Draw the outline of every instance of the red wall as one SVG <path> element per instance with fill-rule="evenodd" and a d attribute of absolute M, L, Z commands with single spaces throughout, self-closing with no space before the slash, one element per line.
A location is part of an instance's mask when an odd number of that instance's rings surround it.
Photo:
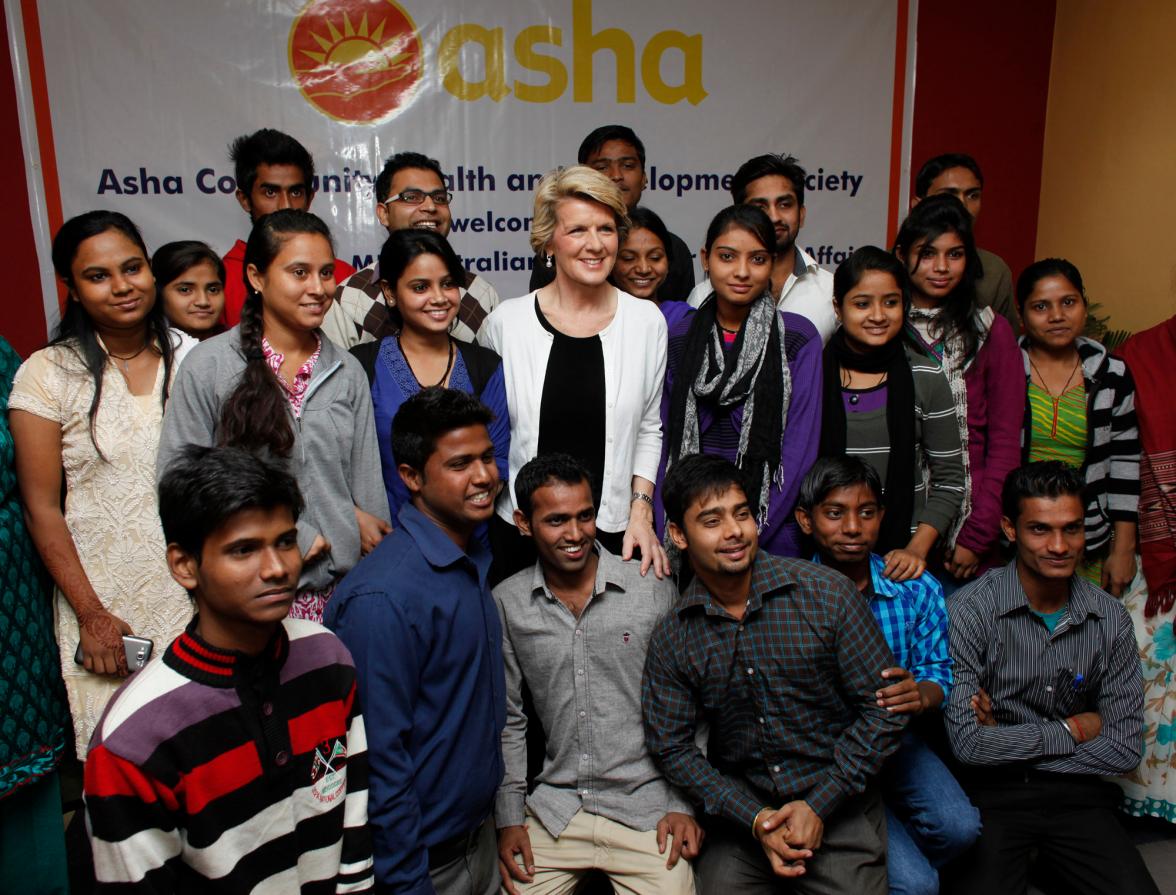
<path fill-rule="evenodd" d="M 955 0 L 921 0 L 918 9 L 911 187 L 913 192 L 915 173 L 926 159 L 944 152 L 967 152 L 977 159 L 985 176 L 982 213 L 977 226 L 978 243 L 1004 258 L 1015 276 L 1034 259 L 1055 11 L 1055 0 L 986 0 L 985 4 Z"/>
<path fill-rule="evenodd" d="M 6 270 L 4 294 L 0 301 L 0 333 L 24 358 L 47 341 L 37 256 L 25 186 L 25 171 L 6 19 L 0 4 L 0 41 L 3 45 L 0 57 L 0 132 L 8 136 L 0 142 L 0 169 L 8 173 L 9 201 L 6 205 L 0 232 L 3 236 L 3 257 Z"/>

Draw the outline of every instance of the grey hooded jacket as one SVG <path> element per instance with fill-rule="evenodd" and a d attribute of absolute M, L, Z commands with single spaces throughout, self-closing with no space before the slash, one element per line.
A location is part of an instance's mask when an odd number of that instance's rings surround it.
<path fill-rule="evenodd" d="M 390 518 L 382 474 L 368 380 L 358 361 L 325 338 L 303 400 L 300 420 L 286 405 L 295 444 L 289 457 L 281 461 L 298 482 L 306 504 L 298 523 L 298 545 L 304 554 L 319 533 L 331 544 L 327 557 L 304 567 L 298 589 L 324 589 L 351 569 L 360 560 L 360 536 L 353 506 L 388 522 Z M 236 387 L 246 364 L 241 348 L 239 326 L 194 347 L 181 366 L 165 411 L 157 463 L 159 476 L 184 444 L 215 445 L 222 407 Z"/>

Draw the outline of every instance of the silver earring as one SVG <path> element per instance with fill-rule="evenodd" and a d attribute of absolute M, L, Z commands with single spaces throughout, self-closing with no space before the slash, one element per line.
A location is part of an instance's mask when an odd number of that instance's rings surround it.
<path fill-rule="evenodd" d="M 550 269 L 553 265 L 553 255 L 549 253 L 546 256 L 545 266 Z"/>

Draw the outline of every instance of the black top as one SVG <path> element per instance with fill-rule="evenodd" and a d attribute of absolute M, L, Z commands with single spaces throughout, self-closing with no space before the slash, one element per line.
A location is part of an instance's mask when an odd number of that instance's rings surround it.
<path fill-rule="evenodd" d="M 671 244 L 669 248 L 670 265 L 667 277 L 658 292 L 658 301 L 686 301 L 695 285 L 694 267 L 692 253 L 684 241 L 674 234 L 669 233 Z M 555 269 L 546 267 L 546 255 L 541 252 L 535 255 L 529 283 L 529 291 L 534 291 L 552 282 L 555 276 Z"/>
<path fill-rule="evenodd" d="M 540 407 L 537 454 L 563 452 L 581 461 L 591 473 L 593 498 L 596 506 L 600 505 L 605 457 L 605 429 L 606 391 L 603 349 L 599 335 L 580 338 L 569 336 L 555 329 L 544 316 L 536 297 L 534 308 L 540 323 L 554 338 L 545 374 Z"/>

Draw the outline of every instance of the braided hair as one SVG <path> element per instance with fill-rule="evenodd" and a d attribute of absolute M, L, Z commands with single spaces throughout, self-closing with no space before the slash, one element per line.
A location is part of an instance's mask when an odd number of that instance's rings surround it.
<path fill-rule="evenodd" d="M 285 458 L 294 447 L 294 434 L 289 421 L 285 396 L 276 377 L 266 361 L 262 345 L 264 330 L 261 293 L 253 289 L 248 277 L 250 265 L 262 274 L 269 268 L 289 238 L 301 234 L 318 234 L 331 243 L 330 233 L 325 223 L 313 213 L 296 209 L 282 209 L 265 216 L 254 225 L 246 246 L 243 270 L 247 295 L 239 322 L 240 348 L 246 362 L 240 381 L 223 406 L 218 427 L 218 445 L 240 447 L 254 451 L 269 451 Z"/>

